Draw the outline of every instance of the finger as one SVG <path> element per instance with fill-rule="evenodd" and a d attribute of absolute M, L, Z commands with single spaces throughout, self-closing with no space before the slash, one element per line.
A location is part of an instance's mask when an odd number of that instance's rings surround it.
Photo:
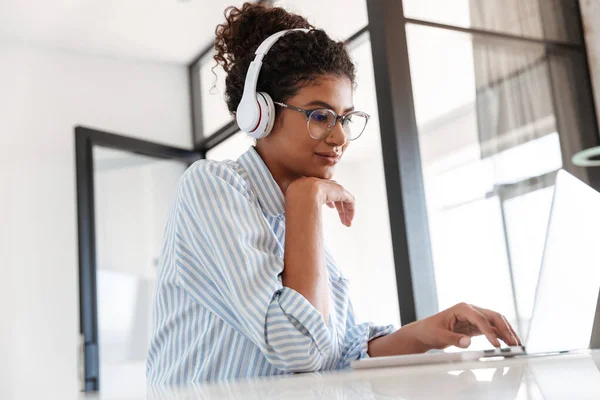
<path fill-rule="evenodd" d="M 340 206 L 341 210 L 342 210 L 341 215 L 343 218 L 343 223 L 345 226 L 349 226 L 346 212 L 345 208 L 345 204 L 344 202 L 340 202 Z"/>
<path fill-rule="evenodd" d="M 510 324 L 504 315 L 502 315 L 503 318 L 513 334 L 514 338 L 515 337 L 517 344 L 517 345 L 522 346 L 522 343 L 519 336 L 516 332 L 512 325 Z"/>
<path fill-rule="evenodd" d="M 453 332 L 449 330 L 442 330 L 438 335 L 439 339 L 441 340 L 441 344 L 440 348 L 445 348 L 449 346 L 455 346 L 463 349 L 468 347 L 471 343 L 471 338 L 465 335 Z"/>
<path fill-rule="evenodd" d="M 345 208 L 349 224 L 350 227 L 351 225 L 355 215 L 355 203 L 353 202 L 351 203 L 346 203 Z"/>
<path fill-rule="evenodd" d="M 491 310 L 490 310 L 474 306 L 473 307 L 477 310 L 483 314 L 490 322 L 490 323 L 500 331 L 500 337 L 507 345 L 512 346 L 518 346 L 518 341 L 516 336 L 511 329 L 510 324 L 506 320 L 503 315 L 500 314 Z"/>
<path fill-rule="evenodd" d="M 343 225 L 346 225 L 345 214 L 343 203 L 344 202 L 339 201 L 335 201 L 335 206 L 338 212 L 340 220 Z"/>
<path fill-rule="evenodd" d="M 503 336 L 499 329 L 493 326 L 492 328 L 495 336 L 500 339 L 508 345 L 510 345 L 503 337 Z"/>
<path fill-rule="evenodd" d="M 517 346 L 518 344 L 517 338 L 515 336 L 512 331 L 511 331 L 507 321 L 500 314 L 496 313 L 497 316 L 492 315 L 488 317 L 492 324 L 499 332 L 498 336 L 509 346 Z"/>
<path fill-rule="evenodd" d="M 335 205 L 334 202 L 329 202 L 325 204 L 328 206 L 328 207 L 333 209 L 334 207 L 335 209 Z"/>
<path fill-rule="evenodd" d="M 483 335 L 483 332 L 479 332 L 481 331 L 476 327 L 471 327 L 470 332 L 471 336 L 476 336 Z M 500 331 L 496 328 L 492 326 L 492 328 L 494 335 L 498 338 L 502 339 L 502 336 Z"/>
<path fill-rule="evenodd" d="M 483 333 L 491 344 L 496 347 L 502 347 L 495 332 L 489 320 L 479 311 L 472 306 L 467 305 L 461 308 L 462 317 L 470 323 L 474 325 L 478 328 L 481 333 Z"/>
<path fill-rule="evenodd" d="M 355 213 L 355 199 L 353 195 L 346 191 L 347 198 L 345 202 L 344 206 L 348 220 L 348 226 L 351 226 Z"/>

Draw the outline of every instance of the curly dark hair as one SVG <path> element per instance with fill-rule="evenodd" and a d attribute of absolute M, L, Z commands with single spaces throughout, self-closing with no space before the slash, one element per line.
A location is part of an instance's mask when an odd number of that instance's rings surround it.
<path fill-rule="evenodd" d="M 322 30 L 315 29 L 304 17 L 291 13 L 280 7 L 271 7 L 245 2 L 241 8 L 233 6 L 226 9 L 224 13 L 226 21 L 217 26 L 214 46 L 217 52 L 214 58 L 217 63 L 222 65 L 227 75 L 225 97 L 229 111 L 234 115 L 243 93 L 245 78 L 250 64 L 258 47 L 267 37 L 281 30 L 300 28 L 314 29 L 308 32 L 292 32 L 279 39 L 264 58 L 257 86 L 257 91 L 267 92 L 275 101 L 285 101 L 296 94 L 298 90 L 320 76 L 331 75 L 348 78 L 354 86 L 355 80 L 355 67 L 343 42 L 335 42 Z"/>

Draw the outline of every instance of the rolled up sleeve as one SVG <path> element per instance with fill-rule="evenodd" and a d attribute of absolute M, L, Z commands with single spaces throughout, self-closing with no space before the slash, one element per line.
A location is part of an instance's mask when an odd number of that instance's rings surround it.
<path fill-rule="evenodd" d="M 283 258 L 277 255 L 273 250 L 278 244 L 259 206 L 253 202 L 242 178 L 227 166 L 219 163 L 204 162 L 189 169 L 180 182 L 177 193 L 174 219 L 176 224 L 175 257 L 178 284 L 194 300 L 212 312 L 255 344 L 274 367 L 287 372 L 314 371 L 320 369 L 331 347 L 331 334 L 320 312 L 315 308 L 299 293 L 282 285 L 280 276 L 283 270 Z"/>
<path fill-rule="evenodd" d="M 344 343 L 343 357 L 340 361 L 338 368 L 345 368 L 350 365 L 350 361 L 369 357 L 368 352 L 368 343 L 376 338 L 393 333 L 395 330 L 394 325 L 380 326 L 365 322 L 357 324 L 356 317 L 350 302 L 348 310 L 347 328 Z"/>
<path fill-rule="evenodd" d="M 323 361 L 331 350 L 331 342 L 330 333 L 320 312 L 313 307 L 303 296 L 291 288 L 283 287 L 276 295 L 268 310 L 266 332 L 266 341 L 269 349 L 274 353 L 272 358 L 280 360 L 286 364 L 279 369 L 299 371 L 312 371 L 320 369 Z"/>

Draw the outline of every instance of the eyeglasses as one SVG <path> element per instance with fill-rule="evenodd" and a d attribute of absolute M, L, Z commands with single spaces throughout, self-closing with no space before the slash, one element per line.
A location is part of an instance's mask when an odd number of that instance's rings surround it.
<path fill-rule="evenodd" d="M 343 115 L 338 115 L 332 110 L 324 108 L 309 110 L 304 109 L 279 102 L 274 102 L 274 104 L 302 113 L 307 117 L 307 126 L 309 135 L 314 139 L 321 140 L 325 139 L 331 132 L 338 121 L 340 121 L 344 132 L 349 141 L 357 140 L 362 134 L 368 122 L 370 115 L 361 111 L 353 111 Z"/>

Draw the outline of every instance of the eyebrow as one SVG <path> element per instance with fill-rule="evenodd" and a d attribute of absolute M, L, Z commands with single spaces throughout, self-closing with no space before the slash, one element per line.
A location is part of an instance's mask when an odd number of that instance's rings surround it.
<path fill-rule="evenodd" d="M 327 103 L 323 101 L 317 100 L 305 104 L 305 107 L 312 106 L 318 106 L 334 110 L 334 107 Z M 348 108 L 343 111 L 344 114 L 355 110 L 353 105 L 352 107 Z"/>

